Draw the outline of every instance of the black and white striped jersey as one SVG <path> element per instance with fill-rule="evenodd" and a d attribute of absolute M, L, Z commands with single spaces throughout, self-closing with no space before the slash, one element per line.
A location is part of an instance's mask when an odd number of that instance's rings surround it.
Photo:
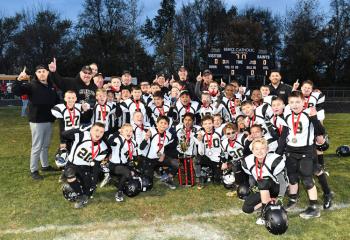
<path fill-rule="evenodd" d="M 241 115 L 245 115 L 241 112 L 240 106 L 238 104 L 236 107 L 234 100 L 235 99 L 228 99 L 228 98 L 224 96 L 222 100 L 222 102 L 225 108 L 228 115 L 228 119 L 225 119 L 225 121 L 230 122 L 235 122 L 237 117 Z"/>
<path fill-rule="evenodd" d="M 224 153 L 225 159 L 228 161 L 236 161 L 243 158 L 244 156 L 244 146 L 246 139 L 247 135 L 242 133 L 236 133 L 232 140 L 227 138 L 223 139 L 221 143 L 222 150 Z"/>
<path fill-rule="evenodd" d="M 78 128 L 80 127 L 80 123 L 82 112 L 82 105 L 79 103 L 75 103 L 73 109 L 67 109 L 67 106 L 64 104 L 58 104 L 54 106 L 51 110 L 52 115 L 56 118 L 58 119 L 62 119 L 64 124 L 64 129 L 61 130 L 66 131 L 74 128 Z"/>
<path fill-rule="evenodd" d="M 145 156 L 147 152 L 146 151 L 145 149 L 143 150 L 140 149 L 140 145 L 145 138 L 147 130 L 151 127 L 147 124 L 138 125 L 133 122 L 131 124 L 133 128 L 133 138 L 136 142 L 138 147 L 138 154 L 144 156 Z"/>
<path fill-rule="evenodd" d="M 152 112 L 152 117 L 154 124 L 157 122 L 157 118 L 160 116 L 168 116 L 169 111 L 170 107 L 171 106 L 165 103 L 164 103 L 162 107 L 158 107 L 152 102 L 149 106 Z M 172 118 L 169 118 L 170 122 L 169 121 L 169 126 L 173 125 L 172 124 Z"/>
<path fill-rule="evenodd" d="M 164 133 L 159 133 L 157 129 L 153 127 L 149 128 L 151 132 L 151 136 L 147 141 L 145 140 L 141 143 L 140 148 L 143 152 L 144 150 L 145 157 L 152 159 L 157 159 L 162 154 L 164 154 L 164 150 L 165 146 L 166 146 L 173 142 L 174 138 L 173 140 L 172 134 L 168 131 L 162 132 Z"/>
<path fill-rule="evenodd" d="M 127 99 L 123 101 L 121 101 L 120 106 L 122 110 L 123 114 L 122 123 L 121 125 L 125 123 L 130 123 L 132 119 L 135 112 L 137 111 L 141 111 L 144 117 L 145 121 L 149 121 L 149 118 L 147 114 L 146 108 L 143 102 L 141 101 L 135 101 L 131 99 Z"/>
<path fill-rule="evenodd" d="M 276 184 L 280 184 L 279 183 L 276 176 L 284 170 L 285 166 L 285 157 L 274 153 L 268 153 L 265 158 L 265 159 L 261 165 L 258 163 L 254 155 L 252 154 L 246 157 L 242 163 L 242 169 L 248 174 L 252 176 L 257 181 L 258 181 L 262 178 L 263 179 L 272 179 Z"/>
<path fill-rule="evenodd" d="M 89 131 L 82 132 L 76 129 L 65 132 L 65 136 L 67 139 L 74 140 L 70 152 L 68 156 L 68 161 L 69 161 L 76 165 L 83 166 L 93 166 L 95 163 L 95 161 L 101 161 L 105 159 L 109 151 L 106 143 L 102 139 L 98 143 L 91 140 L 91 135 Z"/>
<path fill-rule="evenodd" d="M 134 139 L 126 140 L 123 136 L 118 133 L 114 133 L 108 140 L 109 145 L 111 146 L 112 152 L 111 156 L 110 161 L 111 162 L 115 164 L 127 164 L 128 161 L 132 161 L 134 157 L 138 156 L 138 152 L 137 149 L 138 149 L 136 141 Z"/>
<path fill-rule="evenodd" d="M 105 131 L 108 131 L 110 128 L 110 123 L 111 119 L 110 116 L 111 114 L 115 114 L 117 107 L 116 103 L 114 102 L 108 102 L 104 105 L 101 105 L 97 103 L 95 105 L 93 109 L 92 108 L 93 113 L 92 120 L 91 119 L 92 124 L 99 122 L 105 124 Z"/>
<path fill-rule="evenodd" d="M 261 125 L 261 126 L 263 130 L 263 134 L 266 139 L 271 139 L 272 137 L 266 124 L 265 118 L 260 115 L 256 114 L 253 114 L 255 115 L 251 118 L 248 117 L 248 126 L 249 128 L 253 126 L 254 124 Z"/>
<path fill-rule="evenodd" d="M 318 120 L 323 121 L 325 118 L 325 112 L 324 108 L 325 102 L 325 96 L 323 93 L 319 92 L 312 92 L 310 96 L 306 97 L 305 98 L 305 103 L 304 108 L 315 107 L 317 111 L 317 116 Z"/>
<path fill-rule="evenodd" d="M 208 157 L 211 161 L 218 162 L 222 161 L 221 160 L 222 154 L 223 154 L 221 146 L 221 141 L 222 137 L 218 132 L 214 131 L 211 133 L 207 133 L 203 130 L 199 131 L 203 135 L 202 141 L 198 142 L 198 152 L 200 155 L 204 155 Z"/>
<path fill-rule="evenodd" d="M 196 156 L 197 154 L 197 142 L 198 144 L 197 137 L 197 132 L 201 131 L 201 126 L 194 125 L 190 130 L 186 130 L 183 125 L 184 124 L 178 124 L 176 127 L 176 134 L 178 141 L 177 149 L 180 154 L 190 156 Z M 186 151 L 182 151 L 185 150 L 184 146 L 186 146 Z"/>
<path fill-rule="evenodd" d="M 263 103 L 255 109 L 255 114 L 264 118 L 265 121 L 269 121 L 273 115 L 273 111 L 271 105 L 270 105 L 266 103 Z"/>
<path fill-rule="evenodd" d="M 182 123 L 182 118 L 185 113 L 189 112 L 195 114 L 193 115 L 199 114 L 199 110 L 200 106 L 198 102 L 194 101 L 192 101 L 186 106 L 183 105 L 179 99 L 176 103 L 174 110 L 174 113 L 173 120 L 178 123 Z"/>

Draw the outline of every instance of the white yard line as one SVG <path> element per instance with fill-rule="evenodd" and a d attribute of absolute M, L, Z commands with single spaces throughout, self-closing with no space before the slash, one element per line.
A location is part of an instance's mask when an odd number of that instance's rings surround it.
<path fill-rule="evenodd" d="M 97 231 L 107 231 L 109 234 L 111 229 L 115 229 L 118 227 L 123 227 L 132 228 L 131 232 L 148 231 L 153 228 L 151 232 L 154 231 L 159 231 L 154 228 L 159 228 L 161 233 L 164 228 L 167 232 L 169 227 L 172 228 L 171 226 L 177 226 L 175 232 L 184 232 L 180 229 L 186 229 L 186 231 L 191 228 L 187 225 L 190 223 L 190 220 L 195 220 L 199 218 L 227 217 L 237 215 L 244 214 L 241 209 L 235 208 L 230 209 L 217 211 L 215 212 L 207 212 L 196 214 L 195 213 L 182 216 L 178 215 L 171 216 L 170 218 L 157 218 L 151 221 L 136 220 L 122 221 L 115 221 L 92 223 L 76 225 L 46 225 L 38 227 L 32 228 L 22 228 L 18 229 L 4 230 L 0 231 L 0 234 L 10 234 L 33 233 L 38 233 L 50 231 L 80 230 Z M 329 211 L 333 211 L 350 207 L 350 203 L 335 203 Z M 203 228 L 202 230 L 207 228 L 209 226 L 203 227 L 205 224 L 198 225 L 194 224 L 193 228 Z M 294 213 L 300 212 L 305 209 L 297 208 L 290 211 Z M 186 237 L 184 234 L 178 237 Z M 210 231 L 214 231 L 216 229 L 210 229 Z M 206 239 L 204 238 L 198 238 L 201 239 Z M 188 226 L 185 228 L 183 227 Z"/>

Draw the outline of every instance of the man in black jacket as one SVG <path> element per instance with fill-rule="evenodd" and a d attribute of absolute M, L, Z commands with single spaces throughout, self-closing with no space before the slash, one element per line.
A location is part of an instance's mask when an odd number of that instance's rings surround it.
<path fill-rule="evenodd" d="M 282 78 L 279 71 L 275 70 L 271 70 L 270 74 L 269 79 L 271 82 L 269 85 L 270 93 L 270 95 L 274 95 L 279 97 L 282 98 L 285 104 L 288 104 L 288 97 L 291 93 L 292 91 L 292 87 L 289 85 L 282 82 L 281 79 Z"/>
<path fill-rule="evenodd" d="M 77 101 L 81 103 L 85 102 L 89 103 L 92 108 L 95 103 L 95 94 L 97 87 L 92 79 L 92 70 L 90 66 L 83 66 L 81 70 L 78 75 L 74 78 L 66 77 L 62 77 L 58 74 L 56 70 L 57 70 L 56 60 L 54 57 L 53 61 L 49 65 L 50 75 L 49 75 L 53 82 L 62 90 L 63 94 L 69 90 L 76 92 L 77 96 Z"/>
<path fill-rule="evenodd" d="M 31 175 L 34 180 L 40 180 L 44 178 L 38 173 L 39 165 L 39 158 L 42 166 L 42 171 L 54 171 L 55 169 L 50 166 L 48 160 L 48 151 L 50 144 L 52 132 L 52 124 L 55 118 L 51 113 L 52 107 L 59 102 L 58 96 L 52 82 L 48 81 L 49 72 L 43 64 L 36 67 L 35 78 L 29 82 L 23 82 L 24 79 L 29 79 L 24 69 L 20 74 L 17 81 L 14 82 L 13 89 L 14 94 L 20 96 L 25 94 L 29 97 L 28 114 L 32 138 L 32 143 L 30 163 L 30 167 Z"/>

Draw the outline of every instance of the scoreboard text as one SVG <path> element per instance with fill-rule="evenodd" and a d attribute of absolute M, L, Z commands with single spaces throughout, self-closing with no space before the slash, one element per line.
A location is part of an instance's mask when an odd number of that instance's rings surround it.
<path fill-rule="evenodd" d="M 229 75 L 233 76 L 238 75 L 250 76 L 261 75 L 266 76 L 268 75 L 268 71 L 271 67 L 271 58 L 266 50 L 260 50 L 256 51 L 252 48 L 224 48 L 222 49 L 212 49 L 208 54 L 208 67 L 214 75 Z"/>

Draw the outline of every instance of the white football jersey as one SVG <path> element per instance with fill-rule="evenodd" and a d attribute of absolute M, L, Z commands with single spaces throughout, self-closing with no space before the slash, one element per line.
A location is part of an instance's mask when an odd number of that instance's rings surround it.
<path fill-rule="evenodd" d="M 228 138 L 223 139 L 221 143 L 222 151 L 224 152 L 226 160 L 227 159 L 232 159 L 232 161 L 236 161 L 241 159 L 245 156 L 243 154 L 244 148 L 244 144 L 246 136 L 245 134 L 241 133 L 236 133 L 233 140 L 229 140 Z"/>
<path fill-rule="evenodd" d="M 108 153 L 108 148 L 106 143 L 102 140 L 98 143 L 93 143 L 91 139 L 91 135 L 89 131 L 85 131 L 83 132 L 79 132 L 74 134 L 74 141 L 70 152 L 68 156 L 68 161 L 69 161 L 76 165 L 93 166 L 95 161 L 101 161 L 105 159 Z M 93 153 L 94 155 L 94 160 L 93 157 Z"/>
<path fill-rule="evenodd" d="M 257 182 L 260 178 L 267 179 L 272 179 L 276 184 L 280 184 L 279 183 L 276 176 L 284 170 L 285 166 L 285 159 L 284 157 L 274 153 L 268 153 L 265 158 L 264 164 L 261 167 L 257 166 L 255 156 L 252 154 L 246 157 L 242 163 L 242 169 L 248 174 L 254 177 L 254 178 Z"/>
<path fill-rule="evenodd" d="M 110 116 L 111 114 L 115 114 L 116 108 L 116 103 L 112 102 L 108 102 L 104 105 L 101 105 L 97 103 L 95 105 L 93 109 L 92 108 L 93 114 L 93 116 L 91 121 L 92 123 L 93 124 L 97 122 L 99 122 L 105 124 L 105 131 L 108 131 L 110 127 L 110 120 L 111 120 Z"/>
<path fill-rule="evenodd" d="M 201 127 L 196 125 L 191 128 L 191 130 L 187 131 L 184 128 L 183 124 L 178 124 L 176 127 L 176 133 L 178 141 L 177 149 L 180 154 L 189 156 L 193 156 L 197 155 L 197 142 L 198 144 L 197 138 L 197 134 L 201 129 Z M 184 152 L 181 147 L 181 143 L 185 143 L 183 142 L 187 142 L 187 150 Z"/>
<path fill-rule="evenodd" d="M 112 150 L 112 154 L 110 159 L 110 163 L 111 162 L 115 164 L 125 164 L 129 161 L 132 161 L 134 157 L 138 156 L 137 150 L 138 148 L 135 140 L 131 139 L 128 141 L 121 135 L 118 133 L 114 133 L 108 140 Z"/>
<path fill-rule="evenodd" d="M 64 131 L 69 130 L 74 128 L 78 129 L 80 127 L 80 123 L 82 111 L 82 106 L 79 102 L 74 104 L 74 109 L 68 110 L 65 104 L 58 104 L 54 106 L 51 110 L 52 115 L 56 118 L 58 119 L 62 119 L 64 123 Z"/>
<path fill-rule="evenodd" d="M 152 159 L 158 159 L 160 154 L 164 154 L 164 150 L 165 146 L 166 146 L 173 142 L 172 134 L 168 131 L 164 131 L 161 135 L 156 128 L 152 127 L 148 129 L 151 131 L 151 137 L 147 140 L 147 144 L 145 148 L 146 149 L 141 149 L 145 152 L 145 157 Z"/>
<path fill-rule="evenodd" d="M 214 130 L 212 134 L 206 134 L 204 130 L 199 131 L 203 136 L 202 140 L 198 144 L 198 152 L 200 155 L 204 155 L 208 157 L 211 161 L 218 162 L 222 161 L 221 160 L 222 155 L 221 142 L 222 136 Z"/>

